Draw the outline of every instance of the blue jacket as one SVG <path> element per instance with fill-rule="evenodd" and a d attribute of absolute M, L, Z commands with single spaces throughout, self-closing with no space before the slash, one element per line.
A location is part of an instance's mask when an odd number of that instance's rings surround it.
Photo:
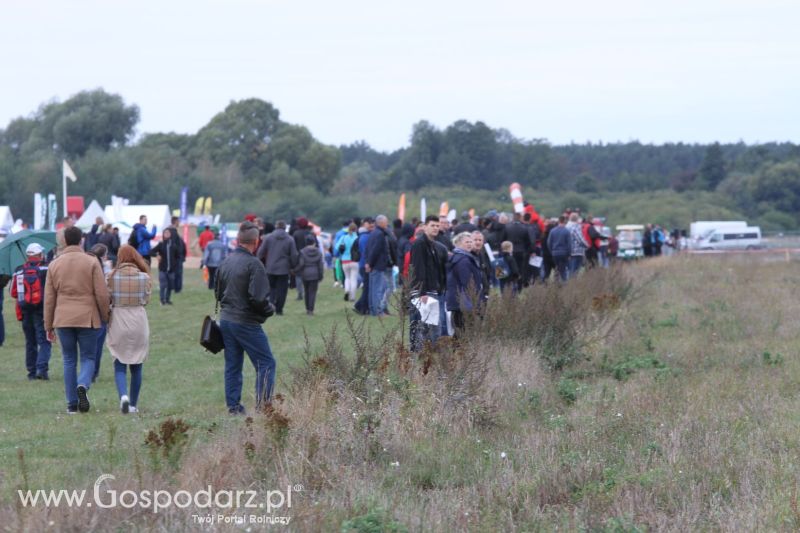
<path fill-rule="evenodd" d="M 347 231 L 336 240 L 333 248 L 335 256 L 340 258 L 343 261 L 351 261 L 351 251 L 352 247 L 359 239 L 359 235 L 356 233 L 351 234 Z M 343 253 L 339 253 L 339 247 L 343 243 L 345 248 Z"/>
<path fill-rule="evenodd" d="M 572 249 L 572 236 L 570 230 L 563 226 L 560 225 L 555 227 L 550 231 L 547 242 L 547 246 L 550 251 L 550 254 L 555 257 L 567 257 L 571 255 Z"/>
<path fill-rule="evenodd" d="M 450 311 L 460 310 L 465 311 L 472 311 L 484 296 L 483 280 L 477 257 L 457 247 L 447 263 L 447 277 L 446 308 Z M 478 302 L 472 301 L 477 294 Z"/>
<path fill-rule="evenodd" d="M 228 251 L 226 246 L 221 243 L 217 238 L 215 238 L 207 244 L 203 254 L 201 263 L 207 267 L 218 268 L 226 257 Z"/>
<path fill-rule="evenodd" d="M 156 227 L 154 224 L 151 232 L 148 232 L 145 226 L 140 223 L 136 223 L 133 227 L 133 231 L 136 232 L 137 250 L 143 257 L 149 256 L 151 251 L 151 240 L 155 238 L 156 234 Z"/>
<path fill-rule="evenodd" d="M 366 232 L 359 233 L 358 238 L 359 254 L 360 252 L 359 268 L 363 270 L 366 263 L 366 258 L 367 246 L 370 234 L 371 233 L 364 231 Z"/>
<path fill-rule="evenodd" d="M 372 270 L 384 272 L 391 267 L 390 254 L 388 243 L 388 235 L 380 227 L 376 227 L 369 235 L 369 239 L 367 243 L 366 256 L 366 264 L 369 264 Z"/>

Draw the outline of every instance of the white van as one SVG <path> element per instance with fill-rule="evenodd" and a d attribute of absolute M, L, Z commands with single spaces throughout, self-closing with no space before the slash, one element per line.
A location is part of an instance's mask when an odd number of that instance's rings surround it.
<path fill-rule="evenodd" d="M 690 231 L 689 238 L 696 242 L 702 239 L 709 237 L 714 230 L 723 230 L 744 229 L 748 227 L 746 221 L 698 221 L 690 223 Z"/>
<path fill-rule="evenodd" d="M 740 250 L 745 249 L 750 250 L 762 247 L 761 231 L 759 227 L 746 227 L 742 228 L 734 228 L 718 229 L 711 232 L 706 236 L 699 240 L 696 247 L 701 250 Z"/>

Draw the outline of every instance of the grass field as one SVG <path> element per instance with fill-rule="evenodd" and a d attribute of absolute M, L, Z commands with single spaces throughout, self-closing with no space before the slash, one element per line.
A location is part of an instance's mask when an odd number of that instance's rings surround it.
<path fill-rule="evenodd" d="M 304 486 L 292 505 L 290 531 L 387 531 L 790 531 L 800 529 L 798 490 L 800 442 L 800 336 L 800 273 L 796 262 L 768 261 L 756 256 L 660 258 L 613 272 L 591 272 L 562 289 L 541 287 L 525 293 L 522 300 L 492 302 L 483 327 L 463 345 L 447 345 L 416 360 L 394 344 L 339 330 L 338 338 L 323 344 L 320 334 L 343 322 L 345 304 L 326 280 L 316 318 L 306 318 L 300 302 L 290 301 L 286 317 L 268 320 L 266 328 L 279 363 L 278 376 L 288 380 L 288 363 L 306 369 L 278 388 L 287 398 L 275 411 L 248 419 L 228 417 L 224 409 L 221 356 L 206 355 L 196 345 L 198 325 L 212 303 L 196 272 L 187 272 L 187 288 L 172 308 L 151 307 L 152 353 L 145 367 L 140 416 L 120 416 L 108 358 L 104 360 L 100 382 L 92 389 L 93 413 L 66 417 L 58 356 L 54 356 L 50 384 L 26 381 L 19 333 L 6 309 L 9 339 L 3 349 L 0 406 L 0 528 L 11 530 L 130 531 L 260 530 L 266 526 L 194 523 L 191 515 L 204 509 L 170 509 L 157 514 L 137 509 L 21 509 L 15 500 L 16 488 L 88 488 L 101 472 L 115 473 L 119 488 L 161 487 L 194 491 L 205 486 L 254 488 L 261 493 L 295 483 Z M 187 446 L 154 456 L 144 443 L 147 433 L 168 418 L 181 418 L 189 425 Z M 303 325 L 314 345 L 312 361 L 302 362 Z M 248 368 L 244 386 L 252 404 L 253 372 Z M 383 332 L 392 322 L 366 321 Z"/>
<path fill-rule="evenodd" d="M 24 357 L 24 337 L 14 315 L 13 301 L 6 295 L 4 311 L 7 333 L 6 342 L 0 350 L 0 399 L 0 487 L 5 500 L 19 481 L 18 450 L 24 450 L 28 481 L 31 487 L 57 487 L 81 485 L 98 474 L 131 467 L 134 448 L 141 446 L 148 431 L 168 417 L 180 417 L 194 426 L 224 425 L 232 421 L 226 412 L 223 383 L 223 356 L 206 352 L 198 343 L 201 319 L 214 311 L 212 292 L 205 287 L 199 269 L 186 270 L 184 292 L 173 297 L 174 306 L 159 306 L 156 281 L 153 302 L 147 308 L 151 328 L 150 355 L 143 368 L 143 384 L 139 402 L 141 414 L 122 417 L 113 376 L 113 359 L 105 349 L 99 377 L 90 390 L 91 413 L 67 416 L 60 348 L 54 345 L 49 382 L 27 381 Z M 321 345 L 320 335 L 342 320 L 344 310 L 350 308 L 329 276 L 321 286 L 315 316 L 307 317 L 302 301 L 295 301 L 296 291 L 290 291 L 284 316 L 270 318 L 264 326 L 277 362 L 278 392 L 282 391 L 288 365 L 298 363 L 305 342 L 304 329 L 313 345 Z M 246 359 L 243 402 L 249 410 L 254 404 L 254 370 Z M 109 447 L 109 434 L 114 431 L 113 446 Z"/>

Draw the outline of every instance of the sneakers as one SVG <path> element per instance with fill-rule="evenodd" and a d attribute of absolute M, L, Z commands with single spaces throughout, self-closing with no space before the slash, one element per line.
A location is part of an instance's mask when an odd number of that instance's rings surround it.
<path fill-rule="evenodd" d="M 77 406 L 68 406 L 67 410 L 67 414 L 69 415 L 73 415 L 77 414 Z"/>
<path fill-rule="evenodd" d="M 90 411 L 90 404 L 87 393 L 87 388 L 83 385 L 78 385 L 77 389 L 78 403 L 78 411 L 84 413 Z"/>
<path fill-rule="evenodd" d="M 344 301 L 346 301 L 346 302 L 350 300 L 349 295 L 349 293 L 345 292 L 344 297 Z"/>
<path fill-rule="evenodd" d="M 243 405 L 240 404 L 240 405 L 232 407 L 229 407 L 228 412 L 232 415 L 245 415 L 246 411 Z"/>
<path fill-rule="evenodd" d="M 49 376 L 47 372 L 42 372 L 44 373 L 38 373 L 35 377 L 36 381 L 37 380 L 49 381 Z"/>
<path fill-rule="evenodd" d="M 129 413 L 138 413 L 138 411 L 137 407 L 133 406 L 129 406 Z"/>
<path fill-rule="evenodd" d="M 130 410 L 130 403 L 129 398 L 127 395 L 123 395 L 120 400 L 120 409 L 123 415 L 124 414 L 128 414 Z"/>

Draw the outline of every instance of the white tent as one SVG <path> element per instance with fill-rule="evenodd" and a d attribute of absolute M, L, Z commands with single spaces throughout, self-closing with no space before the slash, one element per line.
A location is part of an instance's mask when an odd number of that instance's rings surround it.
<path fill-rule="evenodd" d="M 9 206 L 0 206 L 0 230 L 5 232 L 9 232 L 14 225 L 15 222 L 10 210 Z"/>
<path fill-rule="evenodd" d="M 104 218 L 112 224 L 119 223 L 124 223 L 131 227 L 138 222 L 141 215 L 146 215 L 148 220 L 148 230 L 155 224 L 159 233 L 170 225 L 171 217 L 170 208 L 164 204 L 162 205 L 127 205 L 121 206 L 118 210 L 118 216 L 115 216 L 115 209 L 111 206 L 106 206 Z"/>
<path fill-rule="evenodd" d="M 96 200 L 92 200 L 92 201 L 75 224 L 79 228 L 86 230 L 90 229 L 95 222 L 95 220 L 98 216 L 103 218 L 105 222 L 110 222 L 103 209 Z"/>
<path fill-rule="evenodd" d="M 156 240 L 160 239 L 160 235 L 163 229 L 170 225 L 171 217 L 171 213 L 168 205 L 164 204 L 160 205 L 134 205 L 106 206 L 104 219 L 119 228 L 119 232 L 122 242 L 126 241 L 131 232 L 131 228 L 138 223 L 141 215 L 146 215 L 148 220 L 147 226 L 148 232 L 154 224 L 157 228 Z"/>

